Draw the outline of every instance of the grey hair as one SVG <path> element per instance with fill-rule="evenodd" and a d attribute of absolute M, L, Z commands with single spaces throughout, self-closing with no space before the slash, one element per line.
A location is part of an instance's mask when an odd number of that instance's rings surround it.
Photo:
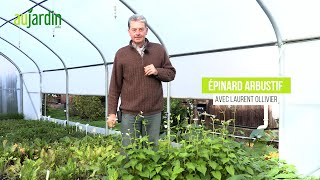
<path fill-rule="evenodd" d="M 143 15 L 135 14 L 131 16 L 128 21 L 128 27 L 130 30 L 130 22 L 133 21 L 143 22 L 147 28 L 147 20 L 146 19 Z"/>

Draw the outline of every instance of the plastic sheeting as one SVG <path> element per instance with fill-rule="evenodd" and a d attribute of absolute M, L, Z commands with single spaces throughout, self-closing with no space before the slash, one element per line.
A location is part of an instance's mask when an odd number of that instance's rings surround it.
<path fill-rule="evenodd" d="M 20 102 L 18 101 L 20 98 L 19 80 L 15 68 L 9 63 L 1 56 L 0 57 L 0 65 L 1 63 L 0 70 L 0 114 L 13 113 L 18 113 L 22 110 L 19 110 L 19 104 Z"/>
<path fill-rule="evenodd" d="M 285 159 L 289 162 L 295 164 L 300 172 L 306 174 L 311 174 L 318 170 L 319 177 L 320 157 L 318 154 L 320 143 L 317 139 L 320 135 L 318 128 L 320 125 L 319 117 L 320 109 L 320 95 L 319 97 L 320 86 L 318 78 L 320 74 L 318 68 L 314 63 L 320 58 L 320 54 L 318 50 L 320 46 L 320 41 L 316 41 L 312 42 L 308 42 L 288 45 L 284 47 L 285 51 L 284 56 L 284 74 L 292 79 L 292 94 L 284 96 L 284 100 L 282 105 L 279 130 L 280 136 L 280 142 L 279 147 L 280 157 Z"/>

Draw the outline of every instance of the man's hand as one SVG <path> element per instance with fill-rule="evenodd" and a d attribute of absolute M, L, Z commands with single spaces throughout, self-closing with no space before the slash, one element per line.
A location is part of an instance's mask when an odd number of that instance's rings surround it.
<path fill-rule="evenodd" d="M 151 64 L 149 65 L 144 67 L 144 72 L 146 76 L 153 75 L 158 75 L 158 71 L 157 70 L 154 66 L 155 65 Z"/>
<path fill-rule="evenodd" d="M 109 128 L 111 128 L 115 127 L 116 122 L 117 124 L 117 119 L 115 114 L 110 114 L 108 117 L 107 124 Z"/>

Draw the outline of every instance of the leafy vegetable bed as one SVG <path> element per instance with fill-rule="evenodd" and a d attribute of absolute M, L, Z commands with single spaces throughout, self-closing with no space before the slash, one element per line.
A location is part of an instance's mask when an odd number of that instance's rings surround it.
<path fill-rule="evenodd" d="M 123 150 L 121 146 L 121 138 L 117 136 L 87 136 L 71 127 L 65 127 L 48 122 L 17 120 L 0 121 L 0 179 L 116 179 L 237 179 L 300 179 L 293 167 L 278 159 L 276 150 L 270 147 L 263 149 L 259 145 L 260 153 L 257 148 L 249 146 L 244 143 L 237 142 L 227 136 L 218 136 L 202 129 L 191 126 L 185 133 L 189 137 L 179 142 L 182 146 L 178 148 L 172 147 L 168 140 L 161 140 L 157 152 L 147 142 L 147 137 L 136 139 L 133 144 Z M 148 144 L 143 147 L 143 143 Z"/>

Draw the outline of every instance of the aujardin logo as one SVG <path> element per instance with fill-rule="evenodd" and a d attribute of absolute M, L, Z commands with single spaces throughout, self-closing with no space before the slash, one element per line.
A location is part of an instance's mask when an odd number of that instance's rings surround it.
<path fill-rule="evenodd" d="M 25 14 L 15 14 L 16 18 L 14 21 L 14 24 L 19 26 L 20 25 L 26 26 L 28 28 L 32 27 L 30 26 L 41 25 L 53 25 L 56 27 L 61 27 L 61 23 L 62 19 L 60 14 L 55 14 L 54 11 L 48 11 L 48 13 L 46 14 L 32 14 L 33 9 L 31 9 Z"/>

